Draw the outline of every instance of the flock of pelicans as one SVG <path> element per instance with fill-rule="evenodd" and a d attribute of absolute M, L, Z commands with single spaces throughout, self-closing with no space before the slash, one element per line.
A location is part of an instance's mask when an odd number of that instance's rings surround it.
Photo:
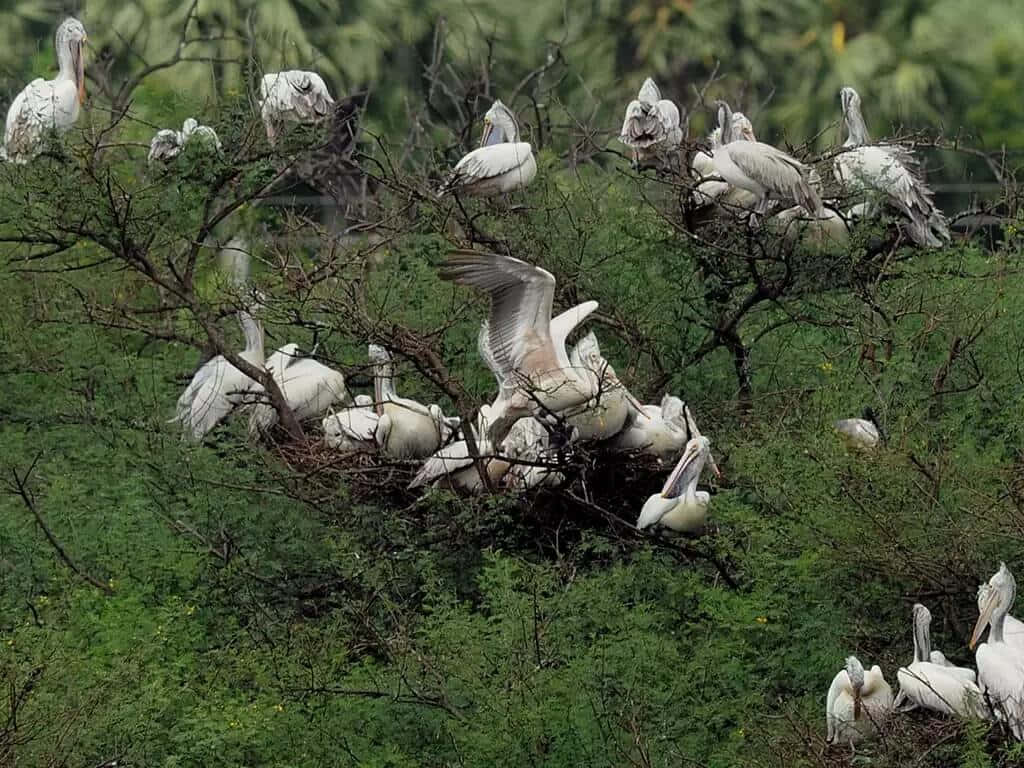
<path fill-rule="evenodd" d="M 679 532 L 700 533 L 707 519 L 709 494 L 696 489 L 705 465 L 718 474 L 708 441 L 681 399 L 667 394 L 659 404 L 641 404 L 618 378 L 591 331 L 570 348 L 567 339 L 598 307 L 590 300 L 552 317 L 556 280 L 547 270 L 509 256 L 463 250 L 453 252 L 439 270 L 443 279 L 478 290 L 490 298 L 490 312 L 479 333 L 479 355 L 495 376 L 498 394 L 471 426 L 397 392 L 392 356 L 380 345 L 368 345 L 375 392 L 350 397 L 343 374 L 301 353 L 293 342 L 266 356 L 257 294 L 237 313 L 246 343 L 239 356 L 253 366 L 269 371 L 298 421 L 321 417 L 325 444 L 342 453 L 373 452 L 390 459 L 422 461 L 410 488 L 441 484 L 467 493 L 493 489 L 523 490 L 565 482 L 557 458 L 573 443 L 599 443 L 610 451 L 677 461 L 661 491 L 646 499 L 636 527 L 661 526 Z M 849 137 L 832 163 L 840 187 L 865 199 L 845 212 L 823 199 L 820 177 L 813 169 L 771 145 L 757 141 L 749 119 L 718 102 L 718 126 L 689 164 L 696 200 L 745 211 L 752 227 L 765 217 L 787 224 L 799 219 L 815 241 L 846 239 L 850 219 L 894 210 L 909 238 L 922 247 L 938 247 L 949 238 L 948 224 L 915 171 L 910 151 L 895 144 L 870 144 L 855 90 L 843 87 L 840 100 Z M 1008 615 L 1015 596 L 1014 576 L 1004 565 L 978 593 L 979 616 L 970 645 L 990 626 L 989 640 L 977 648 L 977 671 L 953 666 L 930 646 L 928 609 L 916 604 L 913 613 L 914 660 L 896 673 L 901 690 L 896 698 L 877 665 L 867 671 L 853 655 L 832 682 L 827 698 L 828 740 L 852 745 L 873 735 L 894 709 L 917 706 L 966 717 L 1002 718 L 1018 739 L 1024 737 L 1024 625 Z M 83 25 L 67 18 L 56 31 L 57 79 L 32 81 L 14 100 L 7 115 L 3 159 L 25 164 L 41 151 L 47 133 L 65 131 L 76 121 L 84 96 Z M 503 195 L 530 183 L 538 172 L 531 144 L 521 141 L 515 115 L 497 100 L 486 113 L 481 143 L 455 165 L 437 194 Z M 261 395 L 263 387 L 218 355 L 201 366 L 177 402 L 175 419 L 189 438 L 200 441 L 235 410 L 248 409 L 250 434 L 262 435 L 276 424 L 279 412 Z M 636 165 L 675 169 L 684 155 L 679 109 L 648 78 L 627 110 L 619 139 L 632 150 Z M 260 111 L 271 144 L 285 122 L 316 122 L 326 117 L 334 103 L 322 79 L 314 72 L 290 71 L 264 75 L 260 87 Z M 189 118 L 180 130 L 159 130 L 150 144 L 149 162 L 170 162 L 196 138 L 220 151 L 216 131 Z M 835 428 L 852 447 L 873 450 L 883 437 L 870 410 L 863 419 L 838 420 Z M 245 241 L 237 238 L 223 249 L 229 261 L 248 260 Z"/>

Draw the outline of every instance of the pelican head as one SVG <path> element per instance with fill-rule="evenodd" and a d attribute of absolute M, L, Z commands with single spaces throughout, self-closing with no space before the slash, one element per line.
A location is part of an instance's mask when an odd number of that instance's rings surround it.
<path fill-rule="evenodd" d="M 840 89 L 840 97 L 843 113 L 847 114 L 852 110 L 860 110 L 861 102 L 859 95 L 855 89 L 849 86 L 846 86 Z"/>
<path fill-rule="evenodd" d="M 55 46 L 62 73 L 72 77 L 77 86 L 79 103 L 84 103 L 85 95 L 84 60 L 82 49 L 88 38 L 85 28 L 79 20 L 69 17 L 62 22 L 56 31 Z M 66 66 L 70 68 L 70 72 L 65 71 Z"/>
<path fill-rule="evenodd" d="M 867 143 L 869 139 L 865 123 L 861 111 L 861 100 L 856 90 L 846 85 L 840 91 L 841 106 L 849 136 L 846 145 L 851 146 L 856 146 Z"/>
<path fill-rule="evenodd" d="M 1014 602 L 1016 590 L 1015 580 L 1005 563 L 1001 561 L 999 570 L 988 582 L 979 589 L 979 616 L 970 640 L 969 648 L 973 649 L 986 626 L 991 626 L 990 641 L 1002 642 L 1002 622 Z"/>
<path fill-rule="evenodd" d="M 195 119 L 190 117 L 184 120 L 182 131 L 183 135 L 187 138 L 197 129 L 198 123 Z"/>
<path fill-rule="evenodd" d="M 859 720 L 861 712 L 861 697 L 865 682 L 865 672 L 861 663 L 856 657 L 851 655 L 845 660 L 845 669 L 849 677 L 853 693 L 854 707 L 854 720 Z"/>
<path fill-rule="evenodd" d="M 374 398 L 378 415 L 383 413 L 384 401 L 390 393 L 391 365 L 391 357 L 388 351 L 381 346 L 374 344 L 368 344 L 368 356 L 370 361 L 374 366 Z M 390 431 L 390 423 L 384 431 Z"/>
<path fill-rule="evenodd" d="M 755 142 L 756 138 L 751 121 L 741 112 L 734 112 L 732 118 L 732 122 L 733 136 L 738 136 L 740 140 Z"/>
<path fill-rule="evenodd" d="M 484 127 L 481 139 L 480 146 L 489 146 L 501 143 L 518 141 L 518 125 L 514 115 L 500 100 L 496 100 L 484 116 Z"/>
<path fill-rule="evenodd" d="M 685 423 L 688 435 L 690 439 L 699 438 L 703 440 L 707 445 L 706 459 L 713 473 L 721 480 L 722 474 L 710 451 L 710 442 L 707 438 L 703 437 L 697 426 L 691 411 L 686 403 L 682 403 L 682 407 L 685 418 Z"/>
<path fill-rule="evenodd" d="M 679 461 L 666 482 L 662 495 L 668 498 L 678 497 L 685 489 L 695 484 L 699 478 L 700 474 L 711 455 L 710 450 L 710 440 L 702 435 L 689 440 Z"/>
<path fill-rule="evenodd" d="M 368 344 L 368 355 L 370 362 L 376 365 L 383 365 L 391 362 L 391 357 L 388 351 L 382 346 L 375 344 Z"/>

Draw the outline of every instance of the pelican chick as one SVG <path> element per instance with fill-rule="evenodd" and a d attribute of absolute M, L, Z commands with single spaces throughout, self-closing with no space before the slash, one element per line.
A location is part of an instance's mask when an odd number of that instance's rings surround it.
<path fill-rule="evenodd" d="M 266 74 L 261 78 L 259 100 L 260 112 L 270 145 L 275 143 L 282 122 L 312 123 L 320 121 L 329 115 L 334 102 L 325 83 L 319 74 L 309 71 L 290 70 Z"/>
<path fill-rule="evenodd" d="M 882 438 L 882 434 L 873 409 L 869 407 L 864 410 L 862 418 L 841 419 L 834 422 L 834 427 L 848 448 L 864 451 L 872 451 L 878 446 Z"/>
<path fill-rule="evenodd" d="M 614 453 L 638 452 L 651 456 L 663 462 L 671 460 L 680 454 L 690 437 L 688 433 L 683 401 L 677 397 L 666 394 L 659 405 L 643 405 L 642 409 L 647 418 L 638 418 L 639 414 L 631 413 L 625 428 L 609 442 L 609 446 Z"/>
<path fill-rule="evenodd" d="M 682 132 L 679 108 L 670 100 L 661 98 L 661 93 L 651 77 L 647 77 L 641 87 L 637 99 L 632 101 L 627 107 L 619 140 L 632 149 L 634 165 L 641 168 L 648 163 L 669 159 L 673 151 L 677 151 L 682 141 Z"/>
<path fill-rule="evenodd" d="M 507 193 L 530 184 L 536 174 L 537 168 L 531 144 L 519 140 L 519 128 L 515 116 L 500 100 L 496 100 L 485 115 L 483 131 L 479 147 L 465 155 L 455 166 L 438 191 L 439 199 L 452 192 L 484 197 Z"/>
<path fill-rule="evenodd" d="M 159 130 L 154 136 L 150 143 L 148 162 L 168 162 L 179 155 L 189 141 L 194 139 L 202 142 L 204 146 L 214 149 L 218 153 L 222 152 L 222 145 L 213 128 L 205 125 L 201 125 L 193 118 L 189 118 L 184 121 L 181 131 L 166 129 Z"/>
<path fill-rule="evenodd" d="M 598 441 L 611 438 L 620 433 L 633 413 L 631 399 L 625 386 L 618 378 L 614 369 L 602 355 L 596 335 L 592 331 L 577 342 L 570 355 L 570 363 L 590 379 L 597 395 L 585 404 L 562 414 L 569 426 L 575 429 L 579 440 L 586 441 Z"/>

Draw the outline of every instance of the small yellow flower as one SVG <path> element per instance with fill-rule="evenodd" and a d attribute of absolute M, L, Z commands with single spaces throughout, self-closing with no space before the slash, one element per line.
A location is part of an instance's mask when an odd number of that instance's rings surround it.
<path fill-rule="evenodd" d="M 185 612 L 187 616 L 192 616 L 195 612 L 196 609 L 194 604 L 190 604 L 186 606 Z"/>
<path fill-rule="evenodd" d="M 833 365 L 830 361 L 826 361 L 821 363 L 819 367 L 821 371 L 827 375 L 832 373 L 833 369 Z"/>
<path fill-rule="evenodd" d="M 240 727 L 239 726 L 239 722 L 234 720 L 233 720 L 229 722 L 229 727 L 234 728 Z"/>
<path fill-rule="evenodd" d="M 44 606 L 48 604 L 49 600 L 48 596 L 42 595 L 37 598 L 36 603 L 40 606 Z"/>
<path fill-rule="evenodd" d="M 765 616 L 758 616 L 757 618 L 756 616 L 756 621 L 761 624 L 765 624 L 768 622 L 768 618 Z"/>
<path fill-rule="evenodd" d="M 275 711 L 279 712 L 283 712 L 284 708 L 282 704 L 279 703 L 274 706 Z"/>
<path fill-rule="evenodd" d="M 8 646 L 13 646 L 14 642 L 14 640 L 15 639 L 11 638 L 6 641 Z"/>

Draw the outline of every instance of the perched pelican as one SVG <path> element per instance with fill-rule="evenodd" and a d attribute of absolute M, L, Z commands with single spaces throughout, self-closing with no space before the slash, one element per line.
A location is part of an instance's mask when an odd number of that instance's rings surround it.
<path fill-rule="evenodd" d="M 452 192 L 476 196 L 491 196 L 507 193 L 530 184 L 536 174 L 537 167 L 530 143 L 519 141 L 519 127 L 514 115 L 500 100 L 496 100 L 484 116 L 484 128 L 479 147 L 465 155 L 456 165 L 438 191 L 438 198 Z"/>
<path fill-rule="evenodd" d="M 666 394 L 659 405 L 646 405 L 642 406 L 647 419 L 636 418 L 639 414 L 631 413 L 631 421 L 627 423 L 626 428 L 612 439 L 609 445 L 614 452 L 630 452 L 637 451 L 654 457 L 661 461 L 668 461 L 680 454 L 689 438 L 684 410 L 684 402 L 677 397 Z"/>
<path fill-rule="evenodd" d="M 624 384 L 618 378 L 614 369 L 602 355 L 596 335 L 591 331 L 577 343 L 570 355 L 570 361 L 576 369 L 591 380 L 596 396 L 585 404 L 562 414 L 570 426 L 576 429 L 578 440 L 597 441 L 611 438 L 620 433 L 633 413 L 629 396 Z"/>
<path fill-rule="evenodd" d="M 715 174 L 712 152 L 722 146 L 721 133 L 721 126 L 716 126 L 707 137 L 707 141 L 711 148 L 712 153 L 697 152 L 691 159 L 691 169 L 696 177 L 709 177 Z M 752 123 L 742 112 L 733 112 L 733 140 L 756 141 L 756 137 Z"/>
<path fill-rule="evenodd" d="M 910 151 L 899 145 L 868 145 L 870 140 L 861 111 L 861 102 L 858 93 L 852 87 L 843 87 L 840 93 L 843 114 L 848 134 L 843 151 L 834 157 L 833 170 L 838 182 L 852 191 L 882 194 L 908 221 L 907 231 L 914 243 L 929 247 L 941 247 L 950 237 L 948 222 L 943 214 L 935 207 L 930 189 L 910 169 L 916 163 Z"/>
<path fill-rule="evenodd" d="M 707 205 L 717 202 L 726 208 L 749 209 L 754 207 L 757 201 L 756 196 L 750 191 L 736 187 L 717 177 L 715 172 L 713 154 L 721 145 L 721 127 L 717 127 L 708 135 L 708 141 L 712 149 L 711 154 L 698 151 L 691 160 L 691 168 L 699 182 L 693 193 L 693 200 L 698 205 Z M 742 112 L 734 112 L 733 117 L 733 140 L 757 141 L 751 121 Z"/>
<path fill-rule="evenodd" d="M 1019 654 L 1024 658 L 1024 622 L 1016 618 L 1011 615 L 1007 614 L 1004 621 L 1004 641 L 1012 648 L 1016 649 Z M 977 600 L 979 613 L 982 611 L 991 591 L 991 587 L 987 582 L 979 586 L 977 594 Z"/>
<path fill-rule="evenodd" d="M 1007 723 L 1016 739 L 1024 741 L 1024 657 L 1019 650 L 1006 642 L 1004 635 L 1006 617 L 1014 602 L 1016 590 L 1015 579 L 1005 564 L 1001 562 L 999 570 L 988 582 L 988 590 L 968 646 L 973 649 L 986 626 L 991 627 L 987 641 L 978 646 L 976 652 L 976 662 L 979 686 L 999 718 Z"/>
<path fill-rule="evenodd" d="M 181 422 L 185 435 L 199 442 L 236 407 L 245 404 L 251 393 L 261 390 L 260 385 L 232 365 L 220 354 L 205 363 L 194 375 L 190 383 L 177 402 L 176 415 L 172 422 Z M 238 310 L 238 319 L 247 343 L 239 356 L 251 365 L 262 368 L 264 364 L 264 345 L 262 324 L 252 314 L 259 307 L 254 303 L 247 308 Z"/>
<path fill-rule="evenodd" d="M 672 151 L 677 151 L 682 140 L 682 132 L 679 108 L 670 100 L 661 98 L 660 92 L 652 78 L 648 77 L 641 86 L 637 98 L 628 105 L 619 139 L 624 144 L 632 149 L 635 166 L 642 166 L 649 162 L 669 159 Z"/>
<path fill-rule="evenodd" d="M 504 485 L 512 490 L 524 491 L 540 487 L 554 487 L 565 483 L 565 474 L 545 464 L 552 464 L 555 457 L 549 429 L 537 418 L 529 417 L 520 420 L 513 426 L 503 444 L 501 453 L 513 459 L 507 472 L 504 477 Z M 566 442 L 571 443 L 579 439 L 578 435 L 573 428 Z"/>
<path fill-rule="evenodd" d="M 987 717 L 981 691 L 974 680 L 973 670 L 948 666 L 932 661 L 929 629 L 931 615 L 927 608 L 919 603 L 913 606 L 913 627 L 914 661 L 906 667 L 900 667 L 897 673 L 900 689 L 893 706 L 898 708 L 905 698 L 914 706 L 946 714 L 983 719 Z"/>
<path fill-rule="evenodd" d="M 373 406 L 373 397 L 361 394 L 356 396 L 354 406 L 345 408 L 336 413 L 332 411 L 323 420 L 322 425 L 327 446 L 342 453 L 371 452 L 376 450 L 376 433 L 380 419 Z"/>
<path fill-rule="evenodd" d="M 23 165 L 42 150 L 43 140 L 48 131 L 64 133 L 77 121 L 85 93 L 83 46 L 87 40 L 87 34 L 81 22 L 74 18 L 67 18 L 58 27 L 55 38 L 55 46 L 59 69 L 57 77 L 52 80 L 34 79 L 13 100 L 7 114 L 2 158 Z"/>
<path fill-rule="evenodd" d="M 168 162 L 179 154 L 190 140 L 201 140 L 205 146 L 215 149 L 218 153 L 222 151 L 222 145 L 213 128 L 199 124 L 194 118 L 189 118 L 184 121 L 182 130 L 163 129 L 158 131 L 151 140 L 148 158 L 149 164 L 155 161 Z"/>
<path fill-rule="evenodd" d="M 853 655 L 846 659 L 845 667 L 834 678 L 828 691 L 826 709 L 827 740 L 829 744 L 847 743 L 852 747 L 863 740 L 872 738 L 893 709 L 893 694 L 879 667 L 875 665 L 866 673 L 860 661 Z"/>
<path fill-rule="evenodd" d="M 265 74 L 261 80 L 259 97 L 261 117 L 266 129 L 268 140 L 271 144 L 275 143 L 280 123 L 285 121 L 303 123 L 313 123 L 326 118 L 330 113 L 334 100 L 322 78 L 315 72 L 295 70 Z"/>
<path fill-rule="evenodd" d="M 492 407 L 488 433 L 492 445 L 499 445 L 517 420 L 525 416 L 555 414 L 585 403 L 597 394 L 596 383 L 571 366 L 563 339 L 553 333 L 551 316 L 555 279 L 551 273 L 513 257 L 458 249 L 441 268 L 442 279 L 477 288 L 490 294 L 489 346 L 504 386 L 501 395 Z M 595 302 L 582 305 L 577 310 L 577 321 L 593 312 L 597 306 Z M 627 393 L 639 412 L 641 406 Z"/>
<path fill-rule="evenodd" d="M 425 406 L 414 400 L 397 396 L 394 384 L 394 371 L 391 357 L 387 350 L 375 344 L 368 346 L 369 357 L 374 366 L 375 403 L 379 421 L 376 432 L 376 437 L 381 453 L 388 457 L 398 459 L 422 459 L 429 456 L 448 441 L 458 423 L 457 418 L 446 418 L 437 404 Z"/>
<path fill-rule="evenodd" d="M 266 362 L 266 367 L 272 371 L 274 378 L 297 421 L 309 419 L 324 413 L 335 403 L 347 403 L 350 399 L 341 373 L 311 358 L 298 358 L 298 345 L 291 343 L 273 353 Z M 271 429 L 278 421 L 279 413 L 267 399 L 255 404 L 250 417 L 249 428 L 250 436 L 256 436 Z"/>
<path fill-rule="evenodd" d="M 870 451 L 876 448 L 882 439 L 882 434 L 873 409 L 869 407 L 864 410 L 862 418 L 841 419 L 836 421 L 834 425 L 835 429 L 843 440 L 847 447 L 864 451 Z"/>
<path fill-rule="evenodd" d="M 637 522 L 637 528 L 642 530 L 654 525 L 659 525 L 678 532 L 691 533 L 701 533 L 705 527 L 710 496 L 707 492 L 695 490 L 705 463 L 709 462 L 712 470 L 716 476 L 722 476 L 710 453 L 710 440 L 694 430 L 695 435 L 687 444 L 679 461 L 660 492 L 649 497 L 643 507 Z"/>
<path fill-rule="evenodd" d="M 425 461 L 407 488 L 413 489 L 430 484 L 446 486 L 455 490 L 471 493 L 480 493 L 486 488 L 469 450 L 468 442 L 464 439 L 452 443 L 442 448 Z M 496 488 L 511 466 L 508 457 L 499 456 L 487 437 L 491 408 L 487 404 L 480 407 L 476 426 L 471 426 L 476 443 L 478 455 L 483 463 L 483 469 L 492 488 Z"/>
<path fill-rule="evenodd" d="M 809 168 L 789 155 L 770 145 L 757 141 L 742 141 L 734 140 L 732 112 L 728 104 L 719 100 L 719 118 L 722 146 L 712 153 L 715 172 L 730 184 L 753 193 L 757 199 L 756 212 L 761 215 L 767 210 L 768 202 L 771 197 L 791 199 L 813 215 L 822 215 L 822 202 L 807 179 Z"/>

